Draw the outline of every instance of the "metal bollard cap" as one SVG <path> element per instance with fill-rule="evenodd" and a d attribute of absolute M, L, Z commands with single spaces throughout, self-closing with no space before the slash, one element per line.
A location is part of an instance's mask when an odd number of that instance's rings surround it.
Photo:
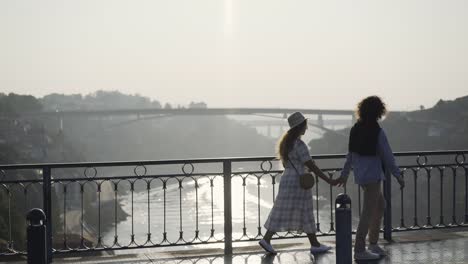
<path fill-rule="evenodd" d="M 336 208 L 350 208 L 351 206 L 351 200 L 349 196 L 346 194 L 342 193 L 338 195 L 335 200 L 335 204 Z"/>
<path fill-rule="evenodd" d="M 46 219 L 46 218 L 45 214 L 43 210 L 39 208 L 32 208 L 28 213 L 26 217 L 27 221 L 29 221 L 30 225 L 42 225 Z"/>

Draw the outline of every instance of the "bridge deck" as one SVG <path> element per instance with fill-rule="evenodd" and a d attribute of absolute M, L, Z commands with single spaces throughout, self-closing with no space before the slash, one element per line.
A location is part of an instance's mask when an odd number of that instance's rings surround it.
<path fill-rule="evenodd" d="M 186 108 L 178 109 L 166 109 L 154 108 L 152 109 L 145 108 L 141 109 L 120 109 L 98 110 L 75 110 L 59 111 L 45 112 L 25 113 L 22 115 L 34 117 L 40 116 L 45 117 L 53 117 L 58 116 L 62 117 L 75 116 L 116 116 L 137 115 L 141 116 L 150 115 L 249 115 L 276 114 L 281 115 L 290 114 L 294 112 L 299 111 L 305 114 L 340 115 L 346 116 L 347 115 L 353 115 L 355 111 L 351 110 L 325 109 L 306 109 L 284 108 L 210 108 L 200 109 L 194 108 L 184 109 Z"/>
<path fill-rule="evenodd" d="M 148 249 L 129 251 L 117 251 L 113 253 L 95 254 L 83 253 L 72 255 L 68 254 L 54 257 L 54 263 L 59 264 L 79 263 L 83 264 L 100 263 L 136 263 L 143 264 L 210 263 L 238 263 L 247 264 L 259 263 L 263 264 L 270 263 L 315 263 L 320 264 L 335 263 L 335 252 L 312 257 L 307 250 L 308 244 L 305 239 L 274 241 L 275 248 L 279 251 L 279 255 L 266 255 L 255 242 L 243 244 L 236 244 L 235 254 L 231 257 L 222 256 L 222 245 L 216 246 L 201 246 L 189 248 L 155 249 Z M 424 263 L 468 263 L 468 229 L 461 228 L 454 230 L 443 230 L 419 231 L 394 234 L 395 243 L 382 243 L 384 247 L 390 255 L 377 261 L 364 263 L 395 263 L 402 264 L 409 263 L 413 264 Z M 334 245 L 333 237 L 319 238 L 322 242 Z M 24 263 L 24 261 L 10 259 L 6 263 L 10 264 Z"/>

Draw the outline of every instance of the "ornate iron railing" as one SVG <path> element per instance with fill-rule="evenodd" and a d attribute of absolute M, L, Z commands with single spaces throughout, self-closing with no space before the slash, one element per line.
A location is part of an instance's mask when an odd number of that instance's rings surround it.
<path fill-rule="evenodd" d="M 25 254 L 25 235 L 26 223 L 22 219 L 31 207 L 41 207 L 46 211 L 49 243 L 55 252 L 93 251 L 217 243 L 224 242 L 226 255 L 232 253 L 232 242 L 256 240 L 261 239 L 265 231 L 263 225 L 274 202 L 282 171 L 279 161 L 272 157 L 210 159 L 85 163 L 6 165 L 0 166 L 0 222 L 4 226 L 0 238 L 4 244 L 0 255 L 10 255 Z M 383 232 L 386 239 L 391 239 L 392 232 L 465 226 L 468 222 L 468 167 L 466 163 L 467 150 L 458 151 L 404 152 L 395 154 L 408 186 L 401 191 L 389 175 L 384 187 L 387 203 Z M 318 235 L 335 235 L 333 199 L 340 192 L 347 192 L 353 200 L 353 227 L 357 226 L 358 216 L 361 209 L 361 192 L 351 179 L 343 189 L 331 187 L 319 180 L 313 189 L 315 212 Z M 346 155 L 319 155 L 313 157 L 323 171 L 334 178 L 339 176 Z M 292 238 L 305 236 L 300 234 L 285 232 L 276 234 L 275 238 Z"/>

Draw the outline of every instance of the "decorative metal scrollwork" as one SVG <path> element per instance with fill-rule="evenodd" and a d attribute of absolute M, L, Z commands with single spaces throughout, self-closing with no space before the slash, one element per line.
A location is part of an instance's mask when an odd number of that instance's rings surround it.
<path fill-rule="evenodd" d="M 267 173 L 271 171 L 272 169 L 272 163 L 269 159 L 268 161 L 262 161 L 262 163 L 260 165 L 261 170 L 265 173 Z M 268 165 L 267 169 L 265 168 L 265 164 L 269 164 Z"/>
<path fill-rule="evenodd" d="M 191 163 L 185 163 L 182 167 L 182 171 L 186 176 L 191 175 L 193 174 L 194 170 L 194 165 Z M 188 167 L 188 171 L 187 169 Z"/>
<path fill-rule="evenodd" d="M 146 166 L 142 165 L 137 165 L 134 169 L 134 174 L 139 177 L 141 177 L 146 176 L 147 172 L 147 170 Z M 141 170 L 143 171 L 140 171 Z"/>
<path fill-rule="evenodd" d="M 465 154 L 457 154 L 455 158 L 455 160 L 458 165 L 462 165 L 465 164 L 466 160 Z"/>
<path fill-rule="evenodd" d="M 423 155 L 418 155 L 417 159 L 417 163 L 419 166 L 423 166 L 427 164 L 428 160 L 427 156 Z"/>
<path fill-rule="evenodd" d="M 95 178 L 97 174 L 97 169 L 94 167 L 87 167 L 84 171 L 84 176 L 88 178 Z"/>

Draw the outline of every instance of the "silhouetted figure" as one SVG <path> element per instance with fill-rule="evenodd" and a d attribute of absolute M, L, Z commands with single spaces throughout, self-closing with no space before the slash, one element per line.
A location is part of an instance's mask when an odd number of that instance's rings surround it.
<path fill-rule="evenodd" d="M 382 165 L 387 169 L 395 176 L 402 188 L 404 187 L 404 182 L 383 129 L 378 124 L 379 119 L 386 114 L 386 106 L 378 96 L 371 96 L 364 99 L 358 104 L 357 111 L 357 115 L 358 119 L 350 131 L 349 144 L 349 149 L 346 160 L 338 185 L 345 185 L 352 166 L 356 183 L 364 190 L 363 202 L 363 206 L 356 234 L 354 253 L 355 260 L 368 260 L 377 259 L 387 254 L 377 243 L 379 238 L 380 224 L 384 213 L 385 201 L 381 189 L 381 181 L 385 180 Z M 369 232 L 369 246 L 366 251 L 366 237 Z"/>
<path fill-rule="evenodd" d="M 280 181 L 279 190 L 274 205 L 264 226 L 267 230 L 265 236 L 259 243 L 267 252 L 277 254 L 271 245 L 271 239 L 275 232 L 287 231 L 304 232 L 306 233 L 311 244 L 311 254 L 320 253 L 328 251 L 332 248 L 319 243 L 316 236 L 316 227 L 314 215 L 312 194 L 311 190 L 303 189 L 300 185 L 300 175 L 304 173 L 306 167 L 328 183 L 331 184 L 337 184 L 338 180 L 333 180 L 328 177 L 319 169 L 311 158 L 309 151 L 306 145 L 300 138 L 304 134 L 307 129 L 307 121 L 301 113 L 297 112 L 288 117 L 288 121 L 290 128 L 283 136 L 280 140 L 278 146 L 278 153 L 285 169 Z"/>

